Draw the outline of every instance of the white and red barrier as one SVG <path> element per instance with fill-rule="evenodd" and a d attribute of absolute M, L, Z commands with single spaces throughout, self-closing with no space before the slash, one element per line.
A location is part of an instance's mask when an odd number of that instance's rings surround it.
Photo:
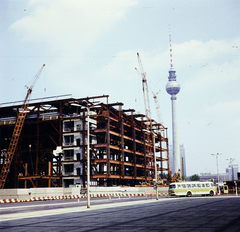
<path fill-rule="evenodd" d="M 145 191 L 145 195 L 146 197 L 151 196 L 156 196 L 156 191 Z M 168 193 L 158 193 L 158 196 L 164 197 L 162 196 L 168 196 Z"/>
<path fill-rule="evenodd" d="M 33 197 L 32 199 L 26 200 L 10 199 L 6 199 L 0 200 L 0 203 L 6 203 L 25 202 L 38 201 L 57 200 L 78 199 L 88 198 L 87 197 L 87 195 L 65 195 L 61 196 L 56 196 L 38 197 Z M 90 194 L 90 198 L 94 198 L 107 197 L 111 198 L 112 197 L 129 197 L 146 196 L 146 197 L 150 195 L 152 196 L 157 194 L 156 193 L 155 191 L 145 191 L 145 193 L 92 193 Z M 168 196 L 168 194 L 166 193 L 159 193 L 158 195 L 162 197 L 164 196 Z"/>
<path fill-rule="evenodd" d="M 4 200 L 0 200 L 0 203 L 10 203 L 19 202 L 19 200 L 17 199 L 2 199 Z"/>

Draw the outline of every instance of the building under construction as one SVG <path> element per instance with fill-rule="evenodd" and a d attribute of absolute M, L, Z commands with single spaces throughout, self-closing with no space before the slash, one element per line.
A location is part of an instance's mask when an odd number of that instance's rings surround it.
<path fill-rule="evenodd" d="M 60 96 L 31 100 L 26 108 L 27 113 L 6 180 L 4 188 L 54 187 L 67 187 L 76 185 L 87 186 L 87 147 L 90 151 L 90 186 L 99 186 L 127 185 L 132 186 L 151 182 L 155 177 L 155 159 L 159 179 L 169 174 L 169 167 L 168 146 L 167 129 L 162 125 L 142 114 L 136 114 L 133 109 L 123 109 L 123 103 L 108 103 L 108 95 L 76 99 L 67 94 Z M 0 104 L 0 147 L 1 151 L 0 164 L 0 170 L 3 167 L 16 122 L 23 102 L 13 102 Z"/>

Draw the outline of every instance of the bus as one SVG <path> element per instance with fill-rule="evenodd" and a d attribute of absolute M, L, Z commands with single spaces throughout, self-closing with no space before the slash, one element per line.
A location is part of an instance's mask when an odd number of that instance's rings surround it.
<path fill-rule="evenodd" d="M 190 181 L 192 182 L 178 182 L 172 183 L 170 184 L 168 192 L 169 196 L 185 196 L 190 197 L 194 195 L 208 195 L 212 196 L 216 195 L 217 189 L 213 182 L 196 182 Z"/>

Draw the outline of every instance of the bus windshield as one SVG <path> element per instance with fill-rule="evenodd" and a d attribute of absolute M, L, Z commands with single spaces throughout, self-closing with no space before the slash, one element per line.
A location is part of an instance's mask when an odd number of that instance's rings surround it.
<path fill-rule="evenodd" d="M 172 184 L 168 187 L 171 189 L 176 188 L 176 185 L 174 184 Z"/>

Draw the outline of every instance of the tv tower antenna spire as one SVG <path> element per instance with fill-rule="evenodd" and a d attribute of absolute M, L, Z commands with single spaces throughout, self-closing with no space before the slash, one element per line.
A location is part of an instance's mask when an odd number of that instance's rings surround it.
<path fill-rule="evenodd" d="M 176 71 L 173 70 L 172 51 L 171 31 L 171 28 L 169 24 L 169 30 L 170 50 L 170 69 L 169 73 L 168 82 L 166 86 L 166 89 L 167 93 L 171 95 L 172 111 L 172 132 L 173 152 L 173 160 L 174 165 L 173 170 L 172 170 L 174 174 L 180 171 L 178 170 L 181 169 L 180 160 L 180 151 L 178 137 L 177 121 L 176 108 L 176 103 L 177 97 L 175 96 L 179 93 L 180 89 L 180 86 L 178 82 L 176 80 Z"/>
<path fill-rule="evenodd" d="M 170 70 L 173 71 L 174 70 L 173 67 L 172 52 L 172 47 L 171 32 L 171 27 L 169 24 L 169 35 L 170 49 Z"/>

